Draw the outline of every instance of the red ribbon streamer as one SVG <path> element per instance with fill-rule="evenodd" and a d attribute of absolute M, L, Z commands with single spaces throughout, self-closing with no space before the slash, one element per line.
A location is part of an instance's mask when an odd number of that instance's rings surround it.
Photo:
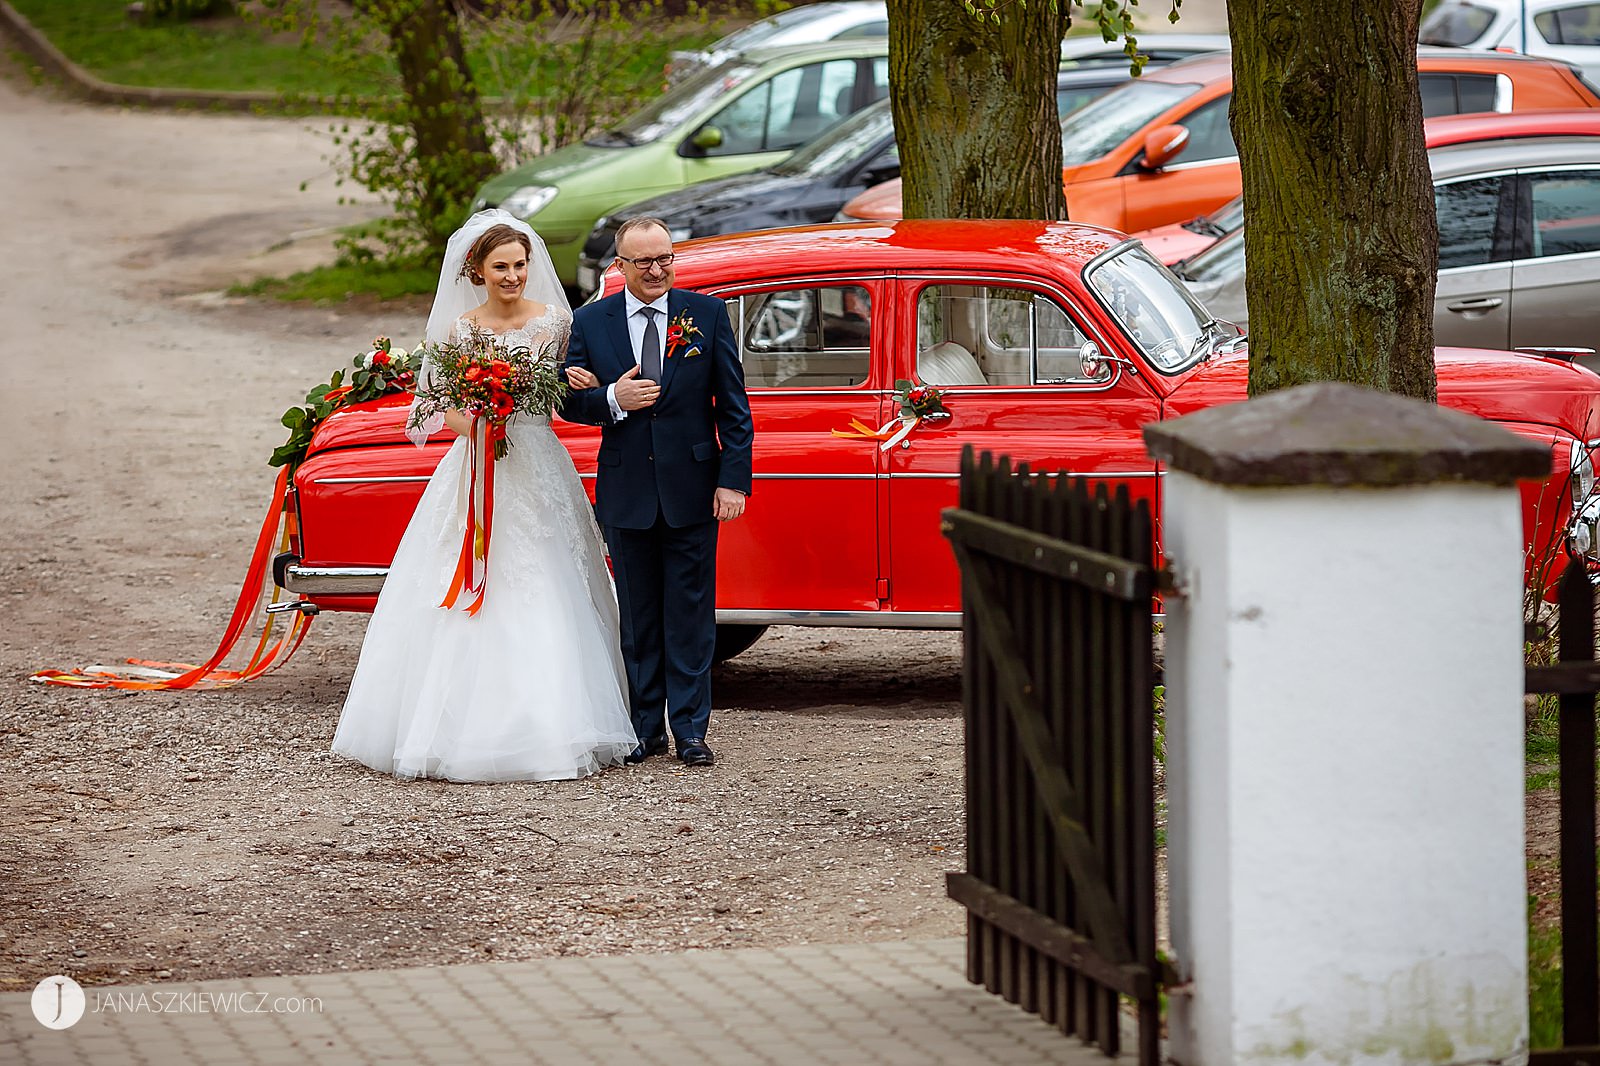
<path fill-rule="evenodd" d="M 251 680 L 288 661 L 298 649 L 310 628 L 310 616 L 297 610 L 292 621 L 275 643 L 270 644 L 277 617 L 270 612 L 250 659 L 238 670 L 218 669 L 244 635 L 266 582 L 275 540 L 286 546 L 290 516 L 285 506 L 289 473 L 287 466 L 280 471 L 275 484 L 272 501 L 256 542 L 254 552 L 230 621 L 215 652 L 205 663 L 198 665 L 127 659 L 125 663 L 142 668 L 144 672 L 122 673 L 100 667 L 86 667 L 76 671 L 42 670 L 29 676 L 36 682 L 72 687 L 136 690 L 209 689 L 224 688 Z M 171 677 L 150 676 L 154 671 L 183 671 Z M 274 586 L 272 602 L 278 602 L 279 590 Z"/>
<path fill-rule="evenodd" d="M 464 593 L 472 597 L 464 609 L 469 616 L 476 616 L 482 607 L 486 588 L 487 562 L 492 530 L 494 494 L 495 444 L 503 437 L 503 426 L 491 426 L 488 416 L 475 415 L 468 438 L 468 485 L 467 514 L 462 546 L 450 586 L 440 607 L 454 610 Z"/>

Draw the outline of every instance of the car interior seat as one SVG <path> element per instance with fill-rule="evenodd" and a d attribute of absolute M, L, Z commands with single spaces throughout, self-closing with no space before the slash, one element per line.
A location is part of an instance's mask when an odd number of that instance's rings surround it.
<path fill-rule="evenodd" d="M 946 340 L 930 346 L 919 353 L 917 365 L 918 376 L 923 382 L 939 386 L 964 385 L 987 385 L 988 381 L 971 352 L 959 343 Z"/>

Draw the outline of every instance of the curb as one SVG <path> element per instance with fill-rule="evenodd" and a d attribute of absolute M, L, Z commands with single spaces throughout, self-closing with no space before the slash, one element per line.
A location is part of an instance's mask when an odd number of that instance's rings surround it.
<path fill-rule="evenodd" d="M 0 0 L 0 30 L 6 31 L 30 57 L 49 73 L 62 80 L 73 93 L 91 102 L 115 105 L 243 111 L 281 111 L 287 105 L 301 109 L 328 108 L 331 102 L 321 98 L 292 99 L 268 91 L 210 91 L 128 86 L 103 81 L 77 65 L 4 0 Z"/>

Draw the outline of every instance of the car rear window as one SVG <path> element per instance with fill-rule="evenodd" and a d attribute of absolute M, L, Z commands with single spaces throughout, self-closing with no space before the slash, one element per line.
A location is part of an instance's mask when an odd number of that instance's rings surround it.
<path fill-rule="evenodd" d="M 1571 46 L 1600 46 L 1600 4 L 1583 4 L 1542 13 L 1533 20 L 1537 29 L 1549 44 Z"/>
<path fill-rule="evenodd" d="M 1145 81 L 1134 81 L 1113 90 L 1070 113 L 1062 120 L 1063 150 L 1063 166 L 1073 166 L 1101 158 L 1122 144 L 1158 116 L 1200 90 L 1200 84 Z"/>
<path fill-rule="evenodd" d="M 1450 74 L 1426 72 L 1419 75 L 1419 87 L 1425 118 L 1443 115 L 1498 111 L 1499 92 L 1498 76 L 1493 74 Z"/>
<path fill-rule="evenodd" d="M 1496 15 L 1492 8 L 1453 0 L 1444 0 L 1423 21 L 1419 30 L 1419 44 L 1462 47 L 1474 44 L 1488 31 Z"/>

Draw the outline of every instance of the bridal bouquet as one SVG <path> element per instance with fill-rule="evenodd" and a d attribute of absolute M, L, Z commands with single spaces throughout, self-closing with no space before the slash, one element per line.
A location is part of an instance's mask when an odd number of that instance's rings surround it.
<path fill-rule="evenodd" d="M 536 352 L 526 347 L 498 348 L 491 333 L 476 328 L 455 342 L 428 344 L 424 350 L 430 372 L 426 381 L 419 384 L 411 424 L 417 427 L 450 410 L 460 410 L 486 425 L 489 440 L 493 441 L 495 458 L 504 458 L 509 447 L 504 428 L 514 413 L 548 416 L 567 394 L 568 386 L 562 373 L 558 350 L 552 344 Z"/>

